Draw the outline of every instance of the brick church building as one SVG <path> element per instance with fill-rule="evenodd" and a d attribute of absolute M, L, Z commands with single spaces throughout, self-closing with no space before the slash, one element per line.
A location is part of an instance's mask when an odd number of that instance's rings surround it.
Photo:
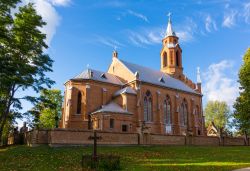
<path fill-rule="evenodd" d="M 165 36 L 162 41 L 162 48 L 160 53 L 161 65 L 160 70 L 154 70 L 140 65 L 125 61 L 119 57 L 117 51 L 113 52 L 112 61 L 107 72 L 104 72 L 89 68 L 65 83 L 64 105 L 62 111 L 62 117 L 60 123 L 60 128 L 76 128 L 89 130 L 93 129 L 108 132 L 148 133 L 152 134 L 173 135 L 206 135 L 202 104 L 201 84 L 199 70 L 197 74 L 197 83 L 194 83 L 184 75 L 183 71 L 182 54 L 182 50 L 178 42 L 178 38 L 173 30 L 170 17 Z"/>

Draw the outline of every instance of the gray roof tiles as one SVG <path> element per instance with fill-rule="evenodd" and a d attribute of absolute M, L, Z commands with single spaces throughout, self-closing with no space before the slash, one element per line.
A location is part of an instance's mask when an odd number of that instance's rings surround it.
<path fill-rule="evenodd" d="M 126 110 L 125 110 L 117 104 L 114 102 L 110 102 L 109 104 L 105 105 L 102 106 L 102 108 L 94 112 L 92 112 L 92 114 L 101 113 L 113 113 L 128 114 L 133 114 L 131 113 Z"/>
<path fill-rule="evenodd" d="M 123 84 L 115 75 L 104 72 L 99 71 L 92 69 L 88 69 L 82 72 L 78 75 L 73 78 L 73 80 L 77 80 L 81 79 L 86 80 L 94 80 L 104 82 L 120 85 L 124 85 Z"/>
<path fill-rule="evenodd" d="M 118 60 L 122 63 L 133 73 L 135 74 L 137 71 L 139 74 L 139 79 L 142 81 L 153 84 L 165 87 L 181 90 L 187 92 L 198 94 L 200 93 L 198 93 L 189 87 L 184 83 L 183 82 L 172 77 L 171 76 L 160 71 L 154 70 L 153 69 L 142 66 L 124 61 L 122 60 Z M 162 80 L 164 81 L 161 81 Z"/>
<path fill-rule="evenodd" d="M 114 96 L 120 96 L 118 95 L 126 93 L 129 94 L 136 94 L 136 91 L 130 87 L 126 87 L 122 89 L 121 89 L 114 93 Z"/>

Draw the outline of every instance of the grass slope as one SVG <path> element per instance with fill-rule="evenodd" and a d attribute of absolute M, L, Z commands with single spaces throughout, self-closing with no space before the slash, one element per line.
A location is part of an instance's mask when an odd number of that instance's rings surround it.
<path fill-rule="evenodd" d="M 161 146 L 145 147 L 140 146 L 140 147 L 98 147 L 98 153 L 107 154 L 116 154 L 121 156 L 121 162 L 123 170 L 133 171 L 134 170 L 148 171 L 157 170 L 191 170 L 189 171 L 198 170 L 231 170 L 250 166 L 250 147 L 207 147 Z M 0 171 L 9 170 L 13 171 L 15 170 L 50 171 L 58 170 L 62 171 L 77 170 L 82 170 L 81 165 L 81 154 L 91 154 L 92 147 L 70 147 L 52 148 L 45 146 L 36 147 L 32 148 L 24 146 L 14 146 L 3 149 L 0 149 Z"/>

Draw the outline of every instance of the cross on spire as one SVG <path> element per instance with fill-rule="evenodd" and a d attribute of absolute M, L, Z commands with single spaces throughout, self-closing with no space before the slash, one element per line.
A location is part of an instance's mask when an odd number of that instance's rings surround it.
<path fill-rule="evenodd" d="M 172 24 L 171 19 L 172 13 L 170 12 L 166 15 L 169 17 L 168 22 L 168 24 L 165 37 L 172 36 L 176 36 L 176 35 L 172 27 Z"/>
<path fill-rule="evenodd" d="M 201 83 L 200 69 L 200 67 L 197 67 L 197 83 Z"/>
<path fill-rule="evenodd" d="M 166 15 L 169 17 L 169 20 L 167 21 L 171 22 L 171 17 L 172 13 L 170 12 Z"/>

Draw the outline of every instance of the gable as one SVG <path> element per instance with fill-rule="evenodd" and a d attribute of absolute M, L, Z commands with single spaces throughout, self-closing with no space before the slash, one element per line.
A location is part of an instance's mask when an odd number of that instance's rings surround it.
<path fill-rule="evenodd" d="M 124 79 L 124 81 L 128 82 L 136 79 L 135 74 L 128 69 L 118 58 L 114 58 L 113 57 L 112 62 L 109 67 L 107 73 L 109 73 L 117 76 L 123 79 Z"/>

